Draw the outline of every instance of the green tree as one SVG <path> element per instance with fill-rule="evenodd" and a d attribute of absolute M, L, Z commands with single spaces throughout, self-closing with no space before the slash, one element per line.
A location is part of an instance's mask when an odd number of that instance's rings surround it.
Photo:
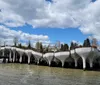
<path fill-rule="evenodd" d="M 31 43 L 29 39 L 28 45 L 28 49 L 31 49 Z"/>
<path fill-rule="evenodd" d="M 64 47 L 62 43 L 61 46 L 60 51 L 64 51 Z"/>
<path fill-rule="evenodd" d="M 84 39 L 83 47 L 90 47 L 91 46 L 90 41 L 88 38 L 85 40 Z"/>
<path fill-rule="evenodd" d="M 63 51 L 68 51 L 69 49 L 69 48 L 68 44 L 64 44 L 63 47 Z"/>
<path fill-rule="evenodd" d="M 87 43 L 86 40 L 84 40 L 83 47 L 86 47 Z"/>
<path fill-rule="evenodd" d="M 40 52 L 43 52 L 43 46 L 41 42 L 39 43 L 40 45 Z"/>
<path fill-rule="evenodd" d="M 78 44 L 75 42 L 71 42 L 70 49 L 70 50 L 74 49 L 78 47 Z"/>
<path fill-rule="evenodd" d="M 70 50 L 74 49 L 74 43 L 72 41 L 70 45 Z"/>

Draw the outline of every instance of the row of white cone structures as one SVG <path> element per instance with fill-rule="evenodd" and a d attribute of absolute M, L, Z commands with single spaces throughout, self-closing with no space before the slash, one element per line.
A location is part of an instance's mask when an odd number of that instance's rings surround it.
<path fill-rule="evenodd" d="M 75 67 L 77 67 L 77 62 L 80 57 L 82 58 L 83 64 L 83 69 L 87 68 L 86 67 L 86 60 L 88 57 L 90 67 L 92 68 L 93 66 L 93 60 L 98 57 L 100 57 L 100 51 L 99 53 L 98 49 L 90 47 L 77 48 L 73 50 L 61 52 L 54 52 L 56 53 L 52 52 L 43 54 L 29 49 L 30 50 L 26 50 L 14 47 L 1 47 L 0 50 L 2 50 L 9 49 L 10 53 L 9 54 L 9 58 L 11 58 L 11 50 L 13 53 L 13 62 L 15 59 L 15 52 L 17 51 L 19 53 L 20 57 L 20 64 L 22 61 L 22 55 L 25 53 L 28 57 L 28 65 L 30 62 L 30 58 L 31 60 L 30 56 L 33 55 L 35 55 L 33 56 L 37 59 L 37 63 L 39 63 L 39 59 L 42 57 L 47 59 L 48 60 L 48 64 L 51 65 L 51 62 L 54 57 L 60 60 L 62 64 L 62 68 L 64 65 L 64 63 L 67 58 L 70 57 L 69 55 L 71 55 L 72 59 L 73 58 L 75 62 Z M 4 52 L 3 50 L 3 54 L 4 56 Z"/>

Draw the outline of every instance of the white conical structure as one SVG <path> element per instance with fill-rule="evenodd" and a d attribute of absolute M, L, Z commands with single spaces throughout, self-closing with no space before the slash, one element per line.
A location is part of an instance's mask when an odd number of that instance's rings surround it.
<path fill-rule="evenodd" d="M 48 61 L 50 67 L 51 63 L 51 62 L 54 56 L 54 53 L 47 53 L 43 55 L 43 58 L 46 58 Z"/>
<path fill-rule="evenodd" d="M 65 59 L 69 57 L 69 51 L 65 51 L 67 52 L 59 52 L 55 53 L 55 57 L 61 61 L 62 63 L 62 68 L 64 65 Z"/>
<path fill-rule="evenodd" d="M 11 52 L 13 52 L 13 63 L 15 60 L 15 56 L 16 58 L 15 52 L 17 51 L 19 53 L 20 57 L 20 64 L 22 61 L 22 57 L 24 53 L 27 54 L 28 58 L 28 63 L 30 63 L 30 59 L 31 55 L 34 55 L 35 59 L 36 57 L 37 63 L 39 63 L 39 59 L 42 57 L 47 59 L 50 66 L 51 64 L 51 62 L 54 57 L 55 57 L 61 61 L 62 63 L 62 68 L 64 65 L 64 63 L 67 58 L 70 57 L 69 55 L 71 54 L 71 57 L 74 59 L 75 63 L 75 67 L 77 67 L 77 62 L 80 57 L 82 58 L 83 62 L 83 69 L 87 68 L 86 67 L 86 59 L 90 60 L 89 61 L 90 66 L 92 69 L 93 65 L 93 60 L 98 57 L 100 57 L 100 51 L 97 47 L 97 49 L 89 47 L 76 48 L 75 50 L 71 50 L 69 53 L 69 51 L 61 52 L 52 53 L 54 52 L 48 53 L 43 54 L 29 49 L 29 50 L 22 49 L 14 47 L 1 47 L 0 50 L 3 50 L 3 56 L 4 54 L 4 50 L 7 49 L 8 49 L 10 53 L 9 54 L 9 58 L 11 62 L 11 55 L 12 57 Z"/>

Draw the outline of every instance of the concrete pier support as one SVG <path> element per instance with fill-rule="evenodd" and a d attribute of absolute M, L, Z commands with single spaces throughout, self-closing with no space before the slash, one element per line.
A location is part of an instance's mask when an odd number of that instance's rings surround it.
<path fill-rule="evenodd" d="M 51 61 L 47 62 L 49 63 L 49 66 L 51 66 Z"/>
<path fill-rule="evenodd" d="M 64 60 L 61 60 L 62 64 L 62 67 L 64 67 Z"/>
<path fill-rule="evenodd" d="M 20 63 L 22 63 L 22 54 L 20 54 Z"/>
<path fill-rule="evenodd" d="M 93 67 L 93 59 L 89 59 L 90 68 L 92 69 Z"/>
<path fill-rule="evenodd" d="M 31 55 L 32 55 L 30 51 L 28 52 L 26 52 L 26 53 L 28 57 L 28 64 L 32 63 L 31 62 Z"/>
<path fill-rule="evenodd" d="M 83 70 L 87 69 L 86 68 L 86 58 L 84 57 L 82 57 L 83 63 Z"/>
<path fill-rule="evenodd" d="M 80 58 L 79 55 L 78 55 L 74 52 L 71 56 L 74 60 L 75 64 L 75 68 L 79 67 L 78 66 L 78 59 Z"/>
<path fill-rule="evenodd" d="M 10 49 L 9 57 L 9 61 L 12 62 L 12 57 L 11 59 L 12 54 Z"/>
<path fill-rule="evenodd" d="M 2 55 L 3 57 L 5 54 L 4 50 L 5 51 L 4 49 Z"/>
<path fill-rule="evenodd" d="M 78 62 L 77 64 L 78 59 L 74 59 L 75 61 L 75 68 L 79 67 L 78 66 Z"/>
<path fill-rule="evenodd" d="M 28 64 L 30 64 L 30 56 L 28 54 Z"/>
<path fill-rule="evenodd" d="M 15 51 L 13 51 L 13 64 L 15 61 L 15 55 L 16 57 Z"/>
<path fill-rule="evenodd" d="M 39 59 L 37 59 L 37 65 L 39 65 Z"/>

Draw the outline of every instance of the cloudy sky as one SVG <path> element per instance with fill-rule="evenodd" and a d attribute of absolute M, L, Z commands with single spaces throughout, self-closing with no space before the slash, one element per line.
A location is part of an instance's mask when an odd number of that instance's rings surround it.
<path fill-rule="evenodd" d="M 28 41 L 30 39 L 32 43 L 35 43 L 36 41 L 40 41 L 44 43 L 44 44 L 53 43 L 57 41 L 66 42 L 64 43 L 69 43 L 73 40 L 80 41 L 78 42 L 83 42 L 83 40 L 90 36 L 92 36 L 100 40 L 100 0 L 0 0 L 0 43 L 6 42 L 7 44 L 11 44 L 13 40 L 14 37 L 18 37 L 19 38 L 19 42 L 21 42 L 25 45 Z"/>

